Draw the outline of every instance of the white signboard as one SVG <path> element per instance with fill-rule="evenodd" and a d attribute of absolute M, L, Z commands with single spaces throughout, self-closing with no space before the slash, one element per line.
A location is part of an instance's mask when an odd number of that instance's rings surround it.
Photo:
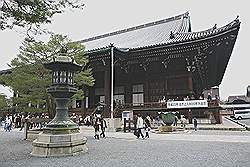
<path fill-rule="evenodd" d="M 122 114 L 122 119 L 123 121 L 125 117 L 126 119 L 127 121 L 130 117 L 130 120 L 133 120 L 133 111 L 123 111 Z"/>
<path fill-rule="evenodd" d="M 173 101 L 167 102 L 167 108 L 172 109 L 189 108 L 206 108 L 208 107 L 208 103 L 207 100 L 190 100 L 186 101 Z"/>

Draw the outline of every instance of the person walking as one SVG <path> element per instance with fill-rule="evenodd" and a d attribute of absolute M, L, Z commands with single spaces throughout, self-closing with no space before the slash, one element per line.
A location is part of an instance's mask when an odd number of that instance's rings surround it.
<path fill-rule="evenodd" d="M 8 115 L 6 115 L 4 121 L 4 131 L 7 132 L 8 128 L 7 130 L 8 126 L 7 123 Z"/>
<path fill-rule="evenodd" d="M 8 117 L 10 116 L 6 117 L 6 127 L 5 131 L 8 132 L 6 131 L 10 132 L 11 131 L 12 121 L 10 117 Z"/>
<path fill-rule="evenodd" d="M 178 117 L 176 115 L 174 118 L 174 125 L 172 126 L 177 126 Z"/>
<path fill-rule="evenodd" d="M 193 121 L 194 126 L 194 130 L 197 131 L 197 123 L 198 125 L 197 120 L 195 117 Z"/>
<path fill-rule="evenodd" d="M 149 121 L 150 117 L 147 117 L 145 120 L 145 138 L 149 138 L 149 132 L 151 127 L 150 124 L 150 119 Z"/>
<path fill-rule="evenodd" d="M 137 138 L 138 134 L 137 123 L 138 116 L 136 115 L 133 116 L 134 132 L 134 134 Z"/>
<path fill-rule="evenodd" d="M 104 137 L 106 137 L 105 132 L 106 127 L 107 129 L 107 124 L 104 118 L 102 116 L 101 121 L 101 126 L 100 124 L 101 128 L 101 132 L 100 137 L 106 138 Z"/>
<path fill-rule="evenodd" d="M 160 125 L 160 116 L 158 114 L 155 119 L 156 121 L 157 126 L 159 127 Z"/>
<path fill-rule="evenodd" d="M 25 123 L 25 116 L 23 115 L 21 115 L 21 123 L 20 130 L 21 132 L 24 127 Z"/>
<path fill-rule="evenodd" d="M 144 139 L 144 135 L 142 134 L 143 124 L 143 120 L 140 114 L 138 114 L 137 123 L 137 127 L 138 131 L 137 140 L 141 135 L 142 139 Z"/>
<path fill-rule="evenodd" d="M 94 138 L 99 140 L 100 138 L 100 130 L 101 122 L 100 118 L 96 118 L 94 125 L 95 133 Z"/>
<path fill-rule="evenodd" d="M 181 128 L 182 126 L 185 131 L 186 128 L 187 120 L 186 119 L 184 115 L 183 115 L 181 119 Z"/>
<path fill-rule="evenodd" d="M 18 113 L 15 119 L 16 119 L 16 127 L 14 128 L 20 128 L 21 126 L 21 117 L 19 113 Z"/>
<path fill-rule="evenodd" d="M 90 126 L 91 124 L 91 120 L 90 115 L 87 115 L 84 120 L 84 123 L 86 126 Z"/>

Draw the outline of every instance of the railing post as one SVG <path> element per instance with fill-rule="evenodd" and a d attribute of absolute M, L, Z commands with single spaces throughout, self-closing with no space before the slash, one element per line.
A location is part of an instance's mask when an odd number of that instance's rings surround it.
<path fill-rule="evenodd" d="M 124 132 L 126 132 L 126 118 L 124 118 Z"/>
<path fill-rule="evenodd" d="M 131 121 L 129 117 L 128 120 L 129 125 L 128 126 L 129 132 L 131 132 Z"/>
<path fill-rule="evenodd" d="M 27 135 L 28 131 L 28 125 L 27 120 L 25 120 L 24 125 L 24 140 L 27 140 L 28 134 Z"/>

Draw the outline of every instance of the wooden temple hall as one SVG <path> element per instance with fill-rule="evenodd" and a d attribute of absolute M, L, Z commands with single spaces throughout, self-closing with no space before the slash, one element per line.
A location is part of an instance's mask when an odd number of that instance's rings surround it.
<path fill-rule="evenodd" d="M 95 85 L 85 89 L 86 98 L 81 102 L 78 101 L 76 107 L 79 111 L 92 112 L 98 102 L 105 102 L 104 113 L 109 116 L 112 109 L 115 116 L 120 117 L 122 111 L 131 111 L 154 115 L 162 111 L 178 111 L 191 121 L 194 116 L 203 119 L 213 118 L 216 123 L 220 123 L 219 105 L 215 101 L 220 98 L 218 93 L 215 100 L 213 96 L 205 106 L 189 106 L 184 104 L 186 100 L 194 100 L 198 101 L 207 97 L 212 87 L 218 87 L 220 85 L 234 46 L 240 26 L 240 22 L 237 18 L 228 24 L 222 27 L 214 26 L 203 31 L 195 32 L 192 31 L 189 13 L 185 13 L 180 15 L 157 21 L 85 39 L 80 41 L 85 45 L 95 80 Z M 167 102 L 178 101 L 182 102 L 180 108 L 176 107 L 172 108 L 167 106 Z M 110 95 L 113 91 L 113 96 Z"/>

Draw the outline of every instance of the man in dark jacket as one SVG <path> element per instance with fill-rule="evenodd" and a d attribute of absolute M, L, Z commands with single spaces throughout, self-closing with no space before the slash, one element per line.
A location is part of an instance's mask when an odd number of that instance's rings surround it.
<path fill-rule="evenodd" d="M 197 120 L 195 117 L 193 121 L 194 126 L 194 130 L 197 131 L 197 123 L 198 125 Z"/>
<path fill-rule="evenodd" d="M 105 138 L 105 130 L 107 127 L 107 126 L 106 122 L 104 118 L 101 118 L 101 132 L 100 136 L 104 138 Z"/>

